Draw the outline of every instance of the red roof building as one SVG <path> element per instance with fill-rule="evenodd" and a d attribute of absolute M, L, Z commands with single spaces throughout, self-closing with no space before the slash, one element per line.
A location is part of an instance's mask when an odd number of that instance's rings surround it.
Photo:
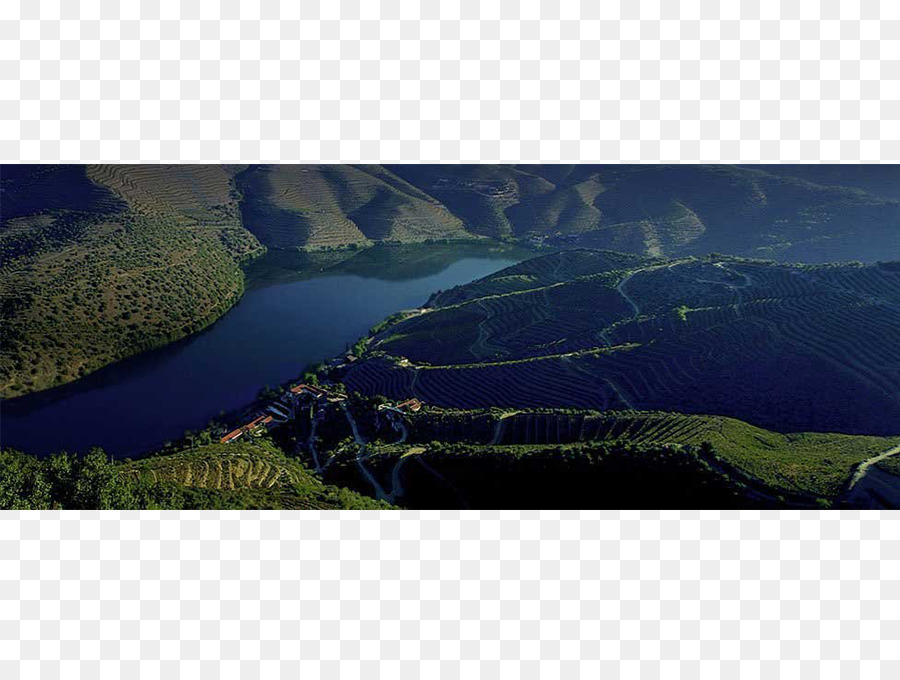
<path fill-rule="evenodd" d="M 299 384 L 291 388 L 291 392 L 298 395 L 300 394 L 307 393 L 317 398 L 326 394 L 324 390 L 314 386 L 305 384 Z"/>
<path fill-rule="evenodd" d="M 398 404 L 396 408 L 401 410 L 405 408 L 413 412 L 416 412 L 420 410 L 422 406 L 422 402 L 416 398 L 412 398 L 399 404 Z"/>

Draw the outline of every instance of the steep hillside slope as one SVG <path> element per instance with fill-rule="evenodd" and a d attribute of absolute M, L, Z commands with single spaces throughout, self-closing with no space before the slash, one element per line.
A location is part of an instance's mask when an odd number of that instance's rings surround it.
<path fill-rule="evenodd" d="M 899 264 L 824 266 L 785 265 L 723 257 L 671 260 L 628 260 L 611 254 L 568 251 L 531 260 L 436 298 L 433 308 L 387 327 L 374 338 L 363 361 L 355 362 L 344 379 L 350 389 L 395 397 L 414 396 L 438 406 L 469 408 L 497 406 L 612 409 L 631 408 L 725 415 L 784 431 L 831 431 L 872 434 L 900 434 L 900 268 Z"/>
<path fill-rule="evenodd" d="M 318 248 L 369 244 L 375 241 L 394 241 L 413 242 L 431 239 L 468 238 L 461 221 L 435 200 L 380 166 L 316 165 L 268 165 L 252 167 L 240 174 L 238 180 L 244 199 L 242 204 L 245 226 L 258 236 L 263 243 L 276 248 Z"/>
<path fill-rule="evenodd" d="M 317 250 L 399 242 L 422 242 L 487 237 L 522 240 L 559 249 L 606 248 L 648 257 L 703 255 L 712 252 L 804 262 L 900 260 L 900 207 L 892 180 L 900 187 L 900 166 L 756 168 L 721 166 L 488 165 L 122 166 L 0 166 L 0 319 L 5 333 L 0 362 L 0 398 L 14 397 L 74 380 L 111 362 L 190 334 L 224 314 L 243 292 L 242 263 L 269 248 Z M 505 280 L 494 279 L 495 292 L 522 290 L 531 274 L 513 273 Z M 590 291 L 549 291 L 551 309 L 569 304 L 554 296 L 590 294 L 607 295 L 590 286 Z M 489 356 L 491 344 L 480 344 L 473 355 Z M 509 323 L 522 323 L 524 318 L 507 317 Z M 529 314 L 547 313 L 532 305 Z"/>
<path fill-rule="evenodd" d="M 226 446 L 216 445 L 199 446 L 191 450 L 155 456 L 124 463 L 112 460 L 99 448 L 82 457 L 60 453 L 43 460 L 11 450 L 0 450 L 0 509 L 385 509 L 391 506 L 348 490 L 324 484 L 294 459 L 287 457 L 270 443 L 262 440 Z"/>
<path fill-rule="evenodd" d="M 10 397 L 71 381 L 116 360 L 187 335 L 216 319 L 239 298 L 244 288 L 240 262 L 263 251 L 258 241 L 242 227 L 231 170 L 220 166 L 147 166 L 26 166 L 0 169 L 4 191 L 0 216 L 0 317 L 4 333 L 0 365 L 0 397 Z"/>
<path fill-rule="evenodd" d="M 776 175 L 801 179 L 824 186 L 833 186 L 860 189 L 881 198 L 892 200 L 900 200 L 900 168 L 895 164 L 807 164 L 799 165 L 781 164 L 779 165 L 755 165 L 743 166 L 753 170 L 760 170 Z"/>
<path fill-rule="evenodd" d="M 770 488 L 772 493 L 794 493 L 835 500 L 844 491 L 856 466 L 866 460 L 872 459 L 900 444 L 900 437 L 884 437 L 812 432 L 781 434 L 728 417 L 657 412 L 531 411 L 453 411 L 427 409 L 409 417 L 410 445 L 437 440 L 499 446 L 532 446 L 563 445 L 596 441 L 624 441 L 644 445 L 666 445 L 711 446 L 716 455 L 741 475 L 745 475 Z"/>
<path fill-rule="evenodd" d="M 737 255 L 807 262 L 900 259 L 900 204 L 896 192 L 884 189 L 892 183 L 900 187 L 900 166 L 887 166 L 877 173 L 838 169 L 772 173 L 749 167 L 672 165 L 612 166 L 502 166 L 442 165 L 438 166 L 388 166 L 391 170 L 438 199 L 465 221 L 468 230 L 498 237 L 515 236 L 564 247 L 585 246 L 660 256 L 677 256 L 717 251 Z M 806 181 L 803 177 L 822 180 L 827 187 Z M 859 189 L 872 188 L 877 196 Z"/>
<path fill-rule="evenodd" d="M 212 444 L 169 455 L 153 456 L 119 466 L 119 474 L 131 483 L 150 485 L 171 485 L 189 494 L 203 490 L 210 500 L 205 502 L 214 507 L 227 506 L 232 497 L 240 501 L 242 507 L 297 509 L 383 509 L 391 506 L 346 489 L 325 484 L 296 460 L 288 457 L 272 445 L 263 440 L 250 443 Z"/>
<path fill-rule="evenodd" d="M 352 408 L 365 448 L 319 440 L 315 460 L 322 463 L 325 479 L 414 508 L 590 508 L 821 507 L 848 505 L 851 488 L 860 505 L 870 507 L 870 499 L 858 493 L 858 482 L 876 465 L 885 466 L 900 449 L 900 436 L 882 437 L 805 432 L 781 434 L 726 417 L 659 412 L 526 409 L 453 410 L 426 406 L 415 412 L 366 411 L 363 400 L 356 399 Z M 326 415 L 322 427 L 330 427 L 339 414 Z M 893 505 L 876 498 L 876 507 Z"/>

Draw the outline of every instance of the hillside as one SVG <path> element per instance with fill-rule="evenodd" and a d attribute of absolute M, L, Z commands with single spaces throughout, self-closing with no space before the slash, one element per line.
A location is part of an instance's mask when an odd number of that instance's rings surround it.
<path fill-rule="evenodd" d="M 351 245 L 368 245 L 380 241 L 409 242 L 454 238 L 470 238 L 461 221 L 435 200 L 380 166 L 316 165 L 267 165 L 250 167 L 237 177 L 243 196 L 242 207 L 245 226 L 267 245 L 276 248 L 330 248 Z"/>
<path fill-rule="evenodd" d="M 279 509 L 385 509 L 390 505 L 336 486 L 325 484 L 296 460 L 288 457 L 267 441 L 254 441 L 227 445 L 211 444 L 172 454 L 153 456 L 121 465 L 119 474 L 131 483 L 155 485 L 173 485 L 184 492 L 208 494 L 210 507 L 221 507 L 233 497 L 242 500 L 244 506 Z"/>
<path fill-rule="evenodd" d="M 82 458 L 60 453 L 44 460 L 9 450 L 0 451 L 0 509 L 384 509 L 391 506 L 345 489 L 325 484 L 309 472 L 295 459 L 288 458 L 270 443 L 257 441 L 230 445 L 207 445 L 176 453 L 153 456 L 133 462 L 110 461 L 102 450 L 96 449 Z"/>
<path fill-rule="evenodd" d="M 0 231 L 0 320 L 4 328 L 3 349 L 0 359 L 0 397 L 10 397 L 66 383 L 116 360 L 188 335 L 218 318 L 240 297 L 244 286 L 240 262 L 263 251 L 258 241 L 242 227 L 230 169 L 217 166 L 25 166 L 3 169 L 2 227 Z"/>
<path fill-rule="evenodd" d="M 900 437 L 881 437 L 807 432 L 783 434 L 763 429 L 733 418 L 714 416 L 656 412 L 592 412 L 524 411 L 508 412 L 430 412 L 411 417 L 410 443 L 439 439 L 486 445 L 544 446 L 620 440 L 642 445 L 664 445 L 711 446 L 717 456 L 741 474 L 759 481 L 776 493 L 793 493 L 831 499 L 837 498 L 846 486 L 855 466 L 900 444 Z M 457 421 L 464 423 L 460 428 L 454 427 Z"/>
<path fill-rule="evenodd" d="M 558 247 L 591 247 L 658 256 L 678 256 L 716 252 L 786 261 L 817 262 L 856 260 L 900 259 L 900 195 L 887 187 L 900 186 L 900 166 L 861 170 L 840 166 L 767 172 L 744 166 L 644 165 L 640 166 L 544 165 L 498 166 L 436 165 L 432 166 L 387 166 L 390 170 L 436 198 L 463 220 L 470 231 L 496 237 L 524 238 Z M 827 187 L 806 179 L 821 180 Z"/>
<path fill-rule="evenodd" d="M 316 443 L 308 452 L 310 462 L 328 481 L 410 508 L 588 508 L 820 507 L 846 504 L 849 490 L 861 479 L 870 482 L 893 460 L 889 455 L 900 450 L 900 437 L 879 437 L 807 432 L 782 434 L 727 417 L 658 412 L 531 409 L 448 409 L 429 406 L 404 414 L 398 409 L 373 408 L 380 400 L 352 397 L 349 408 L 321 405 L 312 431 L 299 420 L 298 440 Z M 855 500 L 861 505 L 870 506 L 860 483 Z"/>
<path fill-rule="evenodd" d="M 730 166 L 466 165 L 42 166 L 0 166 L 0 318 L 5 334 L 0 360 L 0 398 L 14 397 L 67 383 L 119 359 L 179 339 L 209 325 L 237 302 L 245 287 L 241 265 L 265 250 L 310 251 L 366 248 L 374 244 L 454 242 L 489 237 L 558 249 L 605 248 L 644 257 L 682 257 L 712 252 L 804 262 L 900 260 L 900 172 L 896 166 L 792 166 L 759 168 Z M 519 284 L 494 280 L 499 290 Z"/>
<path fill-rule="evenodd" d="M 564 408 L 661 410 L 730 416 L 779 431 L 810 431 L 892 435 L 900 433 L 900 264 L 811 266 L 779 264 L 723 257 L 652 260 L 595 251 L 567 251 L 525 261 L 472 284 L 442 293 L 421 313 L 386 327 L 370 342 L 363 359 L 352 364 L 343 379 L 350 390 L 396 398 L 415 396 L 432 405 L 457 408 Z"/>

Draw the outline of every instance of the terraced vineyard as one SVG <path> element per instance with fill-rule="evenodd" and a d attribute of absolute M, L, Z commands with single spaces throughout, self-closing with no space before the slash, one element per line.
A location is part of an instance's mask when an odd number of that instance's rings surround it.
<path fill-rule="evenodd" d="M 900 185 L 900 172 L 895 165 L 865 172 L 843 166 L 831 166 L 826 172 L 763 170 L 750 167 L 716 166 L 530 165 L 508 166 L 441 165 L 437 166 L 387 166 L 390 170 L 439 200 L 464 221 L 468 230 L 492 236 L 535 239 L 559 247 L 593 247 L 658 256 L 679 256 L 717 252 L 790 261 L 817 262 L 858 260 L 900 259 L 900 205 L 895 187 Z M 802 178 L 821 179 L 826 187 Z"/>
<path fill-rule="evenodd" d="M 655 412 L 528 409 L 505 411 L 499 409 L 457 410 L 428 407 L 405 416 L 403 426 L 378 414 L 372 422 L 395 425 L 378 429 L 377 441 L 368 443 L 362 463 L 354 448 L 330 447 L 325 478 L 369 494 L 374 489 L 406 507 L 476 508 L 497 507 L 716 507 L 831 507 L 855 507 L 848 493 L 868 466 L 891 473 L 895 458 L 884 457 L 900 448 L 900 438 L 805 432 L 782 434 L 727 417 Z M 658 463 L 670 471 L 672 479 L 653 467 Z M 596 475 L 613 475 L 600 480 Z"/>
<path fill-rule="evenodd" d="M 360 495 L 348 490 L 325 484 L 313 475 L 296 460 L 287 457 L 272 445 L 264 442 L 226 444 L 213 444 L 174 454 L 155 456 L 122 465 L 119 472 L 128 483 L 141 483 L 147 485 L 173 485 L 178 488 L 221 493 L 226 501 L 230 492 L 241 492 L 243 501 L 262 508 L 307 509 L 359 508 L 387 508 L 387 504 Z"/>
<path fill-rule="evenodd" d="M 355 363 L 343 379 L 351 390 L 397 398 L 415 396 L 432 405 L 457 408 L 629 408 L 723 415 L 782 431 L 826 431 L 887 435 L 900 433 L 900 268 L 897 264 L 802 266 L 730 258 L 629 260 L 607 253 L 569 251 L 531 260 L 435 298 L 429 310 L 388 327 L 375 337 L 364 360 Z"/>
<path fill-rule="evenodd" d="M 266 440 L 228 445 L 208 445 L 173 453 L 160 454 L 132 462 L 112 461 L 102 449 L 95 449 L 81 457 L 59 452 L 43 460 L 11 449 L 0 449 L 0 509 L 344 509 L 387 509 L 389 505 L 345 489 L 326 484 L 303 467 L 297 459 L 287 457 Z"/>
<path fill-rule="evenodd" d="M 380 166 L 276 165 L 272 166 L 253 166 L 239 176 L 239 185 L 244 195 L 242 206 L 245 225 L 266 244 L 278 248 L 318 248 L 341 247 L 349 244 L 368 245 L 375 241 L 397 241 L 412 242 L 430 239 L 470 238 L 461 221 L 435 200 Z"/>
<path fill-rule="evenodd" d="M 515 412 L 504 414 L 466 411 L 417 415 L 411 421 L 424 420 L 419 426 L 411 426 L 412 442 L 436 439 L 498 445 L 540 445 L 621 440 L 639 444 L 711 445 L 717 455 L 740 472 L 761 482 L 778 492 L 796 493 L 834 500 L 844 490 L 856 465 L 900 445 L 900 437 L 886 437 L 817 433 L 776 433 L 727 417 L 654 412 Z M 466 422 L 466 427 L 453 428 L 456 421 Z M 474 418 L 479 427 L 470 426 Z"/>
<path fill-rule="evenodd" d="M 810 262 L 900 259 L 900 204 L 889 183 L 894 169 L 769 172 L 740 166 L 471 166 L 289 166 L 107 165 L 103 166 L 6 166 L 0 169 L 0 315 L 6 335 L 0 362 L 0 398 L 18 396 L 69 382 L 121 358 L 178 339 L 210 324 L 234 304 L 245 288 L 240 264 L 269 248 L 316 250 L 367 247 L 375 243 L 457 241 L 478 235 L 556 248 L 603 247 L 635 254 L 592 256 L 526 265 L 463 290 L 444 291 L 432 301 L 433 308 L 473 302 L 456 310 L 457 318 L 421 318 L 414 337 L 394 337 L 396 352 L 425 333 L 445 338 L 440 352 L 458 363 L 581 352 L 626 332 L 643 333 L 638 322 L 615 329 L 608 322 L 630 299 L 613 293 L 615 272 L 649 266 L 652 257 L 704 255 L 710 251 Z M 580 405 L 653 400 L 618 374 L 631 371 L 628 355 L 606 357 L 611 378 L 577 399 Z M 779 295 L 803 289 L 798 281 L 776 280 L 770 299 L 743 300 L 745 316 L 794 313 Z M 688 327 L 716 313 L 727 326 L 724 305 L 705 299 L 690 309 Z M 871 388 L 886 389 L 893 377 L 878 378 L 858 356 L 847 363 Z M 790 344 L 810 345 L 810 327 L 788 323 L 776 330 Z M 838 352 L 820 346 L 775 358 L 807 365 L 804 352 Z M 844 306 L 839 322 L 853 323 L 862 312 Z M 684 269 L 671 275 L 676 291 L 685 284 Z M 502 368 L 509 379 L 519 380 L 518 368 Z M 522 300 L 497 297 L 522 292 Z M 868 325 L 882 323 L 866 312 Z M 564 372 L 585 373 L 581 364 Z M 799 177 L 820 178 L 826 187 Z M 547 289 L 556 282 L 569 288 Z"/>

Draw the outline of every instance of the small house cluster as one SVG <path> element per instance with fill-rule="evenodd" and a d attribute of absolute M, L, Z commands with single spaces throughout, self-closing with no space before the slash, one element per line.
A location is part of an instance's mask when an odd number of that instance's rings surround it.
<path fill-rule="evenodd" d="M 293 387 L 278 400 L 268 405 L 262 412 L 257 414 L 248 422 L 227 433 L 220 439 L 220 443 L 230 443 L 246 435 L 256 434 L 264 429 L 270 429 L 289 421 L 293 416 L 301 399 L 309 396 L 314 400 L 324 399 L 332 403 L 343 401 L 345 397 L 339 393 L 317 386 L 305 384 L 300 384 Z"/>
<path fill-rule="evenodd" d="M 411 398 L 395 405 L 391 404 L 383 404 L 379 405 L 378 410 L 387 410 L 401 412 L 417 412 L 422 408 L 423 404 L 418 398 Z"/>
<path fill-rule="evenodd" d="M 412 398 L 398 404 L 397 405 L 396 409 L 403 411 L 418 412 L 422 406 L 422 402 L 416 398 Z"/>
<path fill-rule="evenodd" d="M 238 439 L 246 434 L 251 434 L 257 432 L 263 427 L 268 428 L 274 426 L 275 421 L 273 416 L 269 415 L 261 414 L 249 422 L 228 433 L 220 439 L 220 443 L 229 443 Z"/>

